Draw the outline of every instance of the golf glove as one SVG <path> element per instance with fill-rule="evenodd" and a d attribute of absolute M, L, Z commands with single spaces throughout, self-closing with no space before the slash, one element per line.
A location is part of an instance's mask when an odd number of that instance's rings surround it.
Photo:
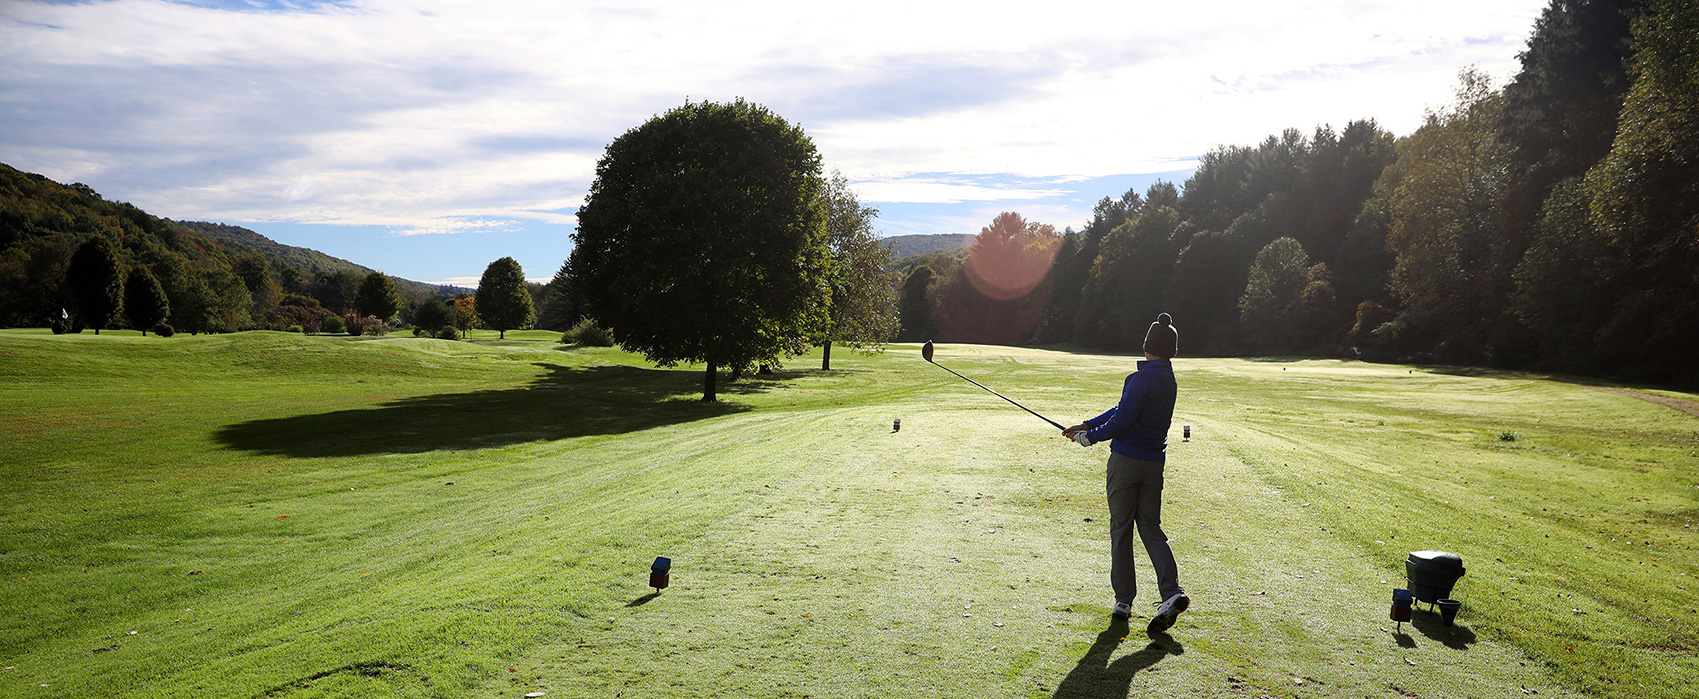
<path fill-rule="evenodd" d="M 1092 440 L 1087 436 L 1087 431 L 1081 430 L 1074 434 L 1073 439 L 1079 444 L 1084 447 L 1088 447 L 1093 444 Z"/>

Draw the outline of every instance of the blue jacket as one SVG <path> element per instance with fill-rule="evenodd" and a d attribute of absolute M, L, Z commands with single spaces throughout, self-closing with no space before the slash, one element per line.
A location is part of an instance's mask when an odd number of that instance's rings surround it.
<path fill-rule="evenodd" d="M 1130 458 L 1165 463 L 1166 435 L 1170 428 L 1176 400 L 1177 386 L 1170 359 L 1138 361 L 1136 372 L 1126 378 L 1120 403 L 1102 414 L 1085 422 L 1090 429 L 1086 436 L 1094 443 L 1110 439 L 1113 452 Z"/>

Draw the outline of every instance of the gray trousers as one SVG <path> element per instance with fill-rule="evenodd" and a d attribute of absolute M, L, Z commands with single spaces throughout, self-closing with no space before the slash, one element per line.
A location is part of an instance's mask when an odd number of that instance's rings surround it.
<path fill-rule="evenodd" d="M 1177 566 L 1166 535 L 1161 528 L 1161 495 L 1163 487 L 1163 463 L 1135 459 L 1112 453 L 1107 463 L 1106 492 L 1110 515 L 1111 581 L 1116 601 L 1130 603 L 1136 595 L 1134 531 L 1135 527 L 1153 566 L 1162 600 L 1184 592 L 1178 582 Z"/>

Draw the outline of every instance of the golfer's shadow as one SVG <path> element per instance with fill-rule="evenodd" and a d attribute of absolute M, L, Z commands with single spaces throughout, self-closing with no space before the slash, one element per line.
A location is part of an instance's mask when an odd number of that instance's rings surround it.
<path fill-rule="evenodd" d="M 1184 654 L 1184 646 L 1167 634 L 1159 633 L 1144 648 L 1111 661 L 1111 657 L 1130 632 L 1127 620 L 1116 618 L 1098 637 L 1086 654 L 1060 683 L 1053 697 L 1057 699 L 1083 699 L 1122 698 L 1128 696 L 1133 678 L 1140 672 L 1148 669 L 1169 655 Z"/>

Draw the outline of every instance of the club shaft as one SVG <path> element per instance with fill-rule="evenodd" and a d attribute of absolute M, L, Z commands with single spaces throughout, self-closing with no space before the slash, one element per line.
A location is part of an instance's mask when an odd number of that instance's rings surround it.
<path fill-rule="evenodd" d="M 934 361 L 934 365 L 944 369 L 960 378 L 969 382 L 998 397 L 1047 422 L 1060 430 L 1066 430 L 1064 426 L 1044 416 L 990 388 L 972 379 L 962 375 Z"/>

